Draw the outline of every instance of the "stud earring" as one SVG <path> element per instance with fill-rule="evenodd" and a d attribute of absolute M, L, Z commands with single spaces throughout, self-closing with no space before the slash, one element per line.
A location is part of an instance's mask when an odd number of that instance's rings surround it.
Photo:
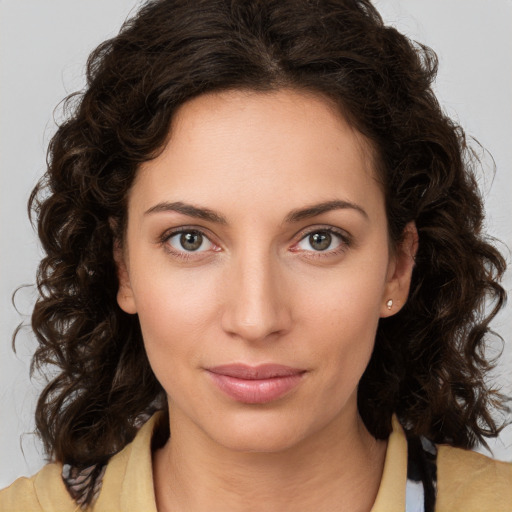
<path fill-rule="evenodd" d="M 386 304 L 387 305 L 387 309 L 390 310 L 392 309 L 393 301 L 392 299 L 389 299 Z"/>

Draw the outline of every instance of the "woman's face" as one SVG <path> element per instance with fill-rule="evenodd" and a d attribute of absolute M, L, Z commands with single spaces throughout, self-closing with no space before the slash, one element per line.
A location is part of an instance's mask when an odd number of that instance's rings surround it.
<path fill-rule="evenodd" d="M 190 433 L 234 450 L 269 451 L 282 450 L 334 428 L 339 430 L 355 423 L 357 386 L 372 353 L 378 318 L 395 313 L 406 299 L 412 265 L 411 250 L 390 251 L 383 193 L 376 180 L 369 145 L 321 98 L 290 90 L 267 93 L 233 91 L 200 96 L 183 105 L 173 120 L 169 141 L 160 156 L 142 165 L 129 195 L 127 234 L 123 250 L 116 253 L 120 276 L 119 303 L 126 312 L 138 314 L 149 360 L 155 374 L 168 396 L 172 429 Z M 391 311 L 387 307 L 388 299 L 395 301 Z"/>

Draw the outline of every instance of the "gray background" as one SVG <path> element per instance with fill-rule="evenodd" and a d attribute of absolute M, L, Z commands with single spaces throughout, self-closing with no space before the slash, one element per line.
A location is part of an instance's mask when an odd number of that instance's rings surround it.
<path fill-rule="evenodd" d="M 122 22 L 139 2 L 131 0 L 0 0 L 0 341 L 0 489 L 19 476 L 34 474 L 44 462 L 39 441 L 32 435 L 35 400 L 42 383 L 39 379 L 30 380 L 27 373 L 34 343 L 28 327 L 19 334 L 17 355 L 11 351 L 11 334 L 19 322 L 28 322 L 35 291 L 29 287 L 19 291 L 16 302 L 18 313 L 11 303 L 11 295 L 19 285 L 32 283 L 40 253 L 35 234 L 27 219 L 26 204 L 30 191 L 44 170 L 46 146 L 55 128 L 53 110 L 64 96 L 82 87 L 84 63 L 89 52 L 103 40 L 114 35 Z M 486 157 L 488 172 L 481 180 L 487 206 L 487 223 L 490 233 L 512 248 L 512 39 L 509 34 L 512 23 L 512 0 L 378 0 L 376 4 L 386 20 L 413 38 L 434 48 L 440 57 L 440 69 L 436 90 L 444 109 L 466 129 L 467 133 L 476 137 L 493 156 L 497 167 L 497 175 L 492 178 L 492 158 Z M 496 379 L 512 392 L 512 308 L 509 304 L 492 326 L 503 335 L 506 345 Z M 508 427 L 491 446 L 497 459 L 512 460 L 512 428 Z M 512 272 L 508 271 L 505 288 L 512 294 Z"/>

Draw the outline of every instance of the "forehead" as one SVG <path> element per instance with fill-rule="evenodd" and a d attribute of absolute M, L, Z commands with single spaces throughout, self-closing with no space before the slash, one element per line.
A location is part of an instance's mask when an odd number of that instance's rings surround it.
<path fill-rule="evenodd" d="M 241 91 L 236 90 L 199 96 L 181 106 L 174 116 L 165 148 L 157 158 L 142 164 L 133 188 L 141 189 L 146 201 L 145 207 L 151 207 L 149 202 L 186 199 L 210 205 L 212 201 L 225 208 L 245 198 L 247 207 L 260 205 L 255 201 L 257 195 L 264 195 L 266 199 L 260 206 L 268 207 L 271 200 L 277 200 L 284 207 L 294 208 L 292 199 L 311 203 L 334 199 L 343 199 L 355 202 L 367 201 L 372 194 L 381 202 L 380 187 L 375 179 L 373 151 L 369 142 L 347 123 L 333 103 L 320 96 L 293 90 L 267 92 Z"/>
<path fill-rule="evenodd" d="M 349 124 L 334 101 L 318 93 L 294 89 L 282 89 L 265 92 L 246 90 L 231 90 L 204 94 L 185 103 L 179 107 L 173 118 L 167 142 L 173 144 L 185 133 L 190 142 L 192 134 L 209 138 L 214 135 L 210 130 L 215 128 L 215 133 L 225 130 L 233 136 L 233 143 L 245 137 L 248 143 L 249 138 L 270 148 L 283 143 L 285 138 L 289 135 L 287 142 L 292 143 L 291 137 L 302 143 L 308 139 L 313 144 L 328 146 L 333 139 L 340 145 L 344 136 L 350 135 L 350 143 L 360 154 L 369 170 L 374 168 L 374 149 L 372 143 L 358 131 Z M 259 128 L 262 128 L 257 139 L 254 138 Z"/>

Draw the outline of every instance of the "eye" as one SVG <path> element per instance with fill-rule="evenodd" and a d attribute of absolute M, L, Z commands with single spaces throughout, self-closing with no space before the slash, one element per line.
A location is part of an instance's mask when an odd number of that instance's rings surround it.
<path fill-rule="evenodd" d="M 176 232 L 168 237 L 166 241 L 173 249 L 179 252 L 201 252 L 209 250 L 215 247 L 210 240 L 201 232 L 193 230 Z"/>
<path fill-rule="evenodd" d="M 332 229 L 318 229 L 308 233 L 300 240 L 296 246 L 297 249 L 302 251 L 327 252 L 335 252 L 346 247 L 348 243 L 347 237 L 343 236 Z"/>

